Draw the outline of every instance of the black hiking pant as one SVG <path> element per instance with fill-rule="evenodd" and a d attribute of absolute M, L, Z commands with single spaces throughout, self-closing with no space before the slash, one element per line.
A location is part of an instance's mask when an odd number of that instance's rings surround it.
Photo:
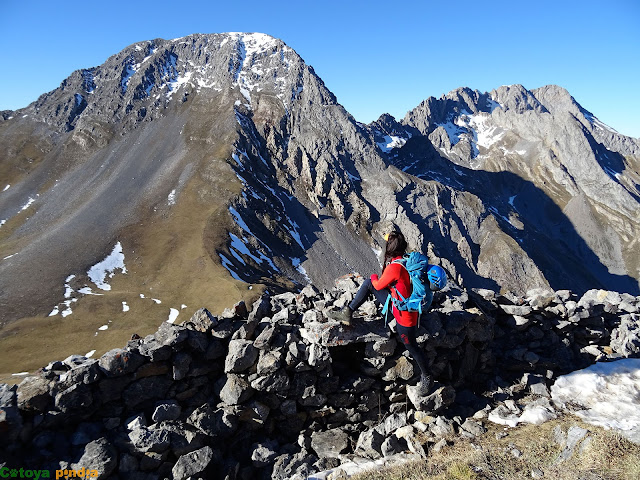
<path fill-rule="evenodd" d="M 396 329 L 398 338 L 416 362 L 421 371 L 422 375 L 429 375 L 427 356 L 417 343 L 416 337 L 417 331 L 417 326 L 409 327 L 402 326 L 396 320 Z M 379 290 L 374 288 L 369 277 L 362 285 L 349 305 L 349 307 L 352 311 L 356 311 L 367 299 L 371 294 L 380 305 L 384 305 L 391 292 L 387 288 Z"/>

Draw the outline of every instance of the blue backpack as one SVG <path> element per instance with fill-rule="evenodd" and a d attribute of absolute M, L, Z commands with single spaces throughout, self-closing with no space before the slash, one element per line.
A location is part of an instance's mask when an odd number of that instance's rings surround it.
<path fill-rule="evenodd" d="M 446 275 L 441 267 L 428 264 L 428 258 L 419 252 L 412 252 L 402 258 L 391 262 L 400 264 L 408 271 L 411 281 L 412 291 L 410 297 L 404 298 L 396 289 L 396 293 L 399 299 L 394 298 L 389 295 L 381 313 L 386 317 L 390 301 L 399 311 L 408 311 L 421 313 L 428 310 L 433 300 L 433 289 L 438 290 L 442 288 L 446 285 Z"/>

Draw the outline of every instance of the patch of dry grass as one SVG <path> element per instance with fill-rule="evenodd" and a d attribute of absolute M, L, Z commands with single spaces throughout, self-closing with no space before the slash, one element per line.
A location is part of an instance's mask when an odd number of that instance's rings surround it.
<path fill-rule="evenodd" d="M 541 425 L 525 425 L 504 431 L 507 435 L 501 438 L 495 434 L 503 433 L 503 427 L 489 424 L 487 433 L 473 440 L 459 440 L 437 453 L 431 452 L 426 460 L 408 463 L 383 470 L 369 471 L 353 476 L 353 480 L 521 480 L 535 478 L 548 478 L 556 480 L 628 480 L 640 478 L 640 445 L 633 444 L 616 432 L 585 424 L 571 416 L 565 416 Z M 566 461 L 558 461 L 563 447 L 554 442 L 553 430 L 558 427 L 566 431 L 574 424 L 587 429 L 589 440 L 577 447 L 573 456 Z"/>

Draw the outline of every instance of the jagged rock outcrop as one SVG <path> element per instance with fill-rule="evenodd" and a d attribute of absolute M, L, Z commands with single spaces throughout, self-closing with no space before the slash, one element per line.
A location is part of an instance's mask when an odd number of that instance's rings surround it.
<path fill-rule="evenodd" d="M 502 237 L 502 241 L 485 242 L 486 237 L 474 236 L 475 226 L 454 216 L 452 209 L 444 204 L 445 218 L 439 225 L 432 223 L 439 255 L 448 258 L 462 256 L 471 271 L 462 273 L 466 280 L 480 275 L 518 292 L 537 287 L 570 288 L 581 293 L 595 286 L 638 294 L 637 259 L 629 239 L 637 237 L 640 220 L 638 216 L 638 140 L 617 134 L 580 106 L 566 90 L 552 85 L 529 91 L 518 84 L 483 93 L 465 88 L 456 90 L 439 99 L 430 98 L 408 113 L 402 122 L 406 127 L 405 133 L 398 133 L 404 145 L 387 154 L 394 165 L 422 179 L 440 182 L 456 190 L 463 189 L 477 197 L 476 218 L 492 218 L 491 237 Z M 466 237 L 462 246 L 446 244 L 461 236 Z M 408 189 L 407 203 L 418 189 Z M 487 270 L 488 258 L 494 258 L 493 268 Z M 449 232 L 446 228 L 454 223 L 456 227 Z"/>
<path fill-rule="evenodd" d="M 452 435 L 471 437 L 484 433 L 483 419 L 509 424 L 555 414 L 549 402 L 548 385 L 556 375 L 603 358 L 637 354 L 637 330 L 629 326 L 640 310 L 640 298 L 613 292 L 593 290 L 579 298 L 568 291 L 534 290 L 523 299 L 483 290 L 466 292 L 452 285 L 435 297 L 434 309 L 423 317 L 418 340 L 426 352 L 437 383 L 433 393 L 421 398 L 412 387 L 419 375 L 371 303 L 362 307 L 367 316 L 357 318 L 353 327 L 344 327 L 326 319 L 325 310 L 345 304 L 358 286 L 359 277 L 340 279 L 341 289 L 320 292 L 308 286 L 302 293 L 266 294 L 249 310 L 240 304 L 217 318 L 203 309 L 182 325 L 163 324 L 155 334 L 130 341 L 125 348 L 111 350 L 97 360 L 76 356 L 54 362 L 16 386 L 0 385 L 1 464 L 13 466 L 21 462 L 34 468 L 96 468 L 104 478 L 270 478 L 302 478 L 310 473 L 332 469 L 359 456 L 375 460 L 409 452 L 420 457 Z M 533 394 L 539 399 L 522 407 L 515 402 L 525 394 Z"/>

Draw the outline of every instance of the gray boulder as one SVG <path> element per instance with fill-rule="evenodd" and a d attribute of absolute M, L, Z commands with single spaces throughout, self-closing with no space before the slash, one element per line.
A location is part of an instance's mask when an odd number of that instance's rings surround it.
<path fill-rule="evenodd" d="M 138 452 L 152 452 L 161 453 L 169 449 L 170 445 L 170 437 L 169 432 L 163 429 L 159 429 L 149 428 L 141 426 L 130 431 L 128 435 L 130 441 Z"/>
<path fill-rule="evenodd" d="M 347 345 L 353 343 L 363 343 L 385 341 L 390 337 L 389 330 L 385 327 L 383 322 L 366 322 L 356 319 L 351 326 L 345 327 L 338 322 L 332 321 L 324 323 L 318 322 L 310 322 L 300 329 L 300 334 L 305 341 L 309 343 L 315 343 L 329 347 L 343 345 Z"/>
<path fill-rule="evenodd" d="M 178 419 L 182 411 L 180 405 L 176 401 L 170 400 L 158 404 L 155 408 L 154 412 L 152 415 L 152 420 L 155 422 L 160 422 L 168 420 L 174 420 Z"/>
<path fill-rule="evenodd" d="M 610 345 L 615 352 L 627 357 L 638 356 L 640 353 L 640 314 L 626 314 L 621 316 L 620 325 L 612 331 Z"/>
<path fill-rule="evenodd" d="M 82 383 L 78 383 L 58 393 L 55 398 L 55 404 L 56 408 L 63 412 L 69 412 L 89 407 L 93 404 L 93 398 L 90 387 Z"/>
<path fill-rule="evenodd" d="M 342 428 L 335 428 L 326 431 L 314 432 L 311 436 L 311 447 L 320 458 L 337 458 L 349 448 L 349 436 Z"/>
<path fill-rule="evenodd" d="M 172 469 L 173 478 L 176 480 L 183 480 L 198 474 L 204 472 L 211 462 L 213 458 L 213 451 L 209 445 L 193 452 L 181 456 Z"/>
<path fill-rule="evenodd" d="M 278 324 L 269 324 L 258 336 L 253 343 L 255 347 L 261 350 L 267 349 L 273 340 L 278 331 Z"/>
<path fill-rule="evenodd" d="M 257 374 L 261 376 L 276 372 L 277 370 L 281 368 L 282 364 L 283 355 L 281 351 L 277 350 L 270 351 L 261 351 L 257 365 Z"/>
<path fill-rule="evenodd" d="M 398 380 L 396 379 L 409 380 L 414 374 L 414 370 L 413 363 L 408 358 L 404 356 L 400 356 L 393 365 L 390 366 L 384 374 L 382 378 L 385 381 L 390 382 Z"/>
<path fill-rule="evenodd" d="M 71 469 L 76 470 L 84 469 L 98 472 L 98 477 L 92 477 L 100 480 L 108 478 L 111 474 L 116 469 L 118 461 L 118 455 L 116 449 L 104 438 L 87 443 L 82 456 L 78 462 L 71 465 Z"/>
<path fill-rule="evenodd" d="M 364 431 L 360 434 L 356 445 L 355 452 L 357 454 L 368 458 L 377 459 L 382 457 L 382 446 L 385 440 L 385 437 L 378 427 L 374 427 Z"/>
<path fill-rule="evenodd" d="M 225 373 L 241 373 L 253 366 L 258 358 L 258 350 L 254 347 L 253 342 L 246 340 L 238 339 L 229 342 L 229 351 L 226 357 L 224 369 Z"/>
<path fill-rule="evenodd" d="M 418 386 L 407 386 L 407 396 L 416 409 L 433 415 L 443 411 L 455 401 L 455 389 L 450 386 L 445 386 L 438 389 L 434 392 L 426 396 L 420 395 Z"/>
<path fill-rule="evenodd" d="M 172 350 L 171 346 L 162 344 L 152 335 L 148 335 L 141 343 L 138 348 L 139 353 L 144 356 L 150 358 L 152 362 L 160 362 L 171 358 Z"/>
<path fill-rule="evenodd" d="M 277 442 L 273 441 L 265 441 L 267 442 L 257 443 L 252 445 L 252 453 L 251 458 L 253 465 L 259 468 L 273 464 L 277 456 Z"/>
<path fill-rule="evenodd" d="M 100 368 L 97 360 L 93 359 L 88 359 L 79 365 L 75 366 L 66 372 L 60 375 L 59 383 L 68 386 L 79 383 L 89 384 L 94 383 L 100 379 Z"/>
<path fill-rule="evenodd" d="M 153 336 L 160 345 L 165 345 L 171 347 L 176 347 L 186 341 L 189 336 L 189 331 L 185 326 L 171 324 L 167 322 L 162 322 L 160 326 Z"/>
<path fill-rule="evenodd" d="M 284 370 L 281 369 L 271 374 L 260 376 L 251 382 L 251 386 L 257 391 L 271 393 L 283 392 L 289 389 L 290 385 L 290 379 Z"/>
<path fill-rule="evenodd" d="M 224 385 L 219 395 L 222 402 L 228 405 L 236 405 L 242 403 L 250 398 L 253 393 L 253 390 L 250 384 L 240 376 L 232 374 L 228 374 Z"/>
<path fill-rule="evenodd" d="M 194 411 L 186 421 L 207 435 L 214 437 L 225 439 L 231 437 L 237 431 L 239 424 L 239 413 L 237 409 L 233 407 L 226 407 L 213 410 L 209 405 L 205 404 Z"/>
<path fill-rule="evenodd" d="M 172 379 L 166 376 L 150 376 L 135 381 L 126 387 L 122 395 L 122 399 L 129 408 L 133 408 L 143 402 L 151 400 L 157 401 L 159 399 L 167 398 L 167 394 L 173 383 Z"/>
<path fill-rule="evenodd" d="M 113 377 L 120 376 L 135 372 L 144 362 L 144 359 L 141 355 L 134 352 L 117 348 L 107 352 L 99 359 L 98 364 L 102 372 L 108 377 Z"/>
<path fill-rule="evenodd" d="M 187 325 L 188 328 L 192 328 L 197 331 L 208 333 L 219 323 L 218 319 L 214 316 L 205 308 L 201 308 L 193 314 Z"/>
<path fill-rule="evenodd" d="M 303 450 L 293 455 L 289 454 L 284 454 L 277 457 L 274 465 L 271 477 L 272 480 L 303 480 L 307 478 L 313 470 L 313 464 L 317 461 L 317 457 L 314 456 Z"/>
<path fill-rule="evenodd" d="M 30 376 L 23 379 L 17 388 L 17 405 L 22 410 L 39 411 L 44 412 L 51 403 L 53 399 L 50 391 L 51 385 L 49 381 L 42 377 L 38 376 Z"/>

